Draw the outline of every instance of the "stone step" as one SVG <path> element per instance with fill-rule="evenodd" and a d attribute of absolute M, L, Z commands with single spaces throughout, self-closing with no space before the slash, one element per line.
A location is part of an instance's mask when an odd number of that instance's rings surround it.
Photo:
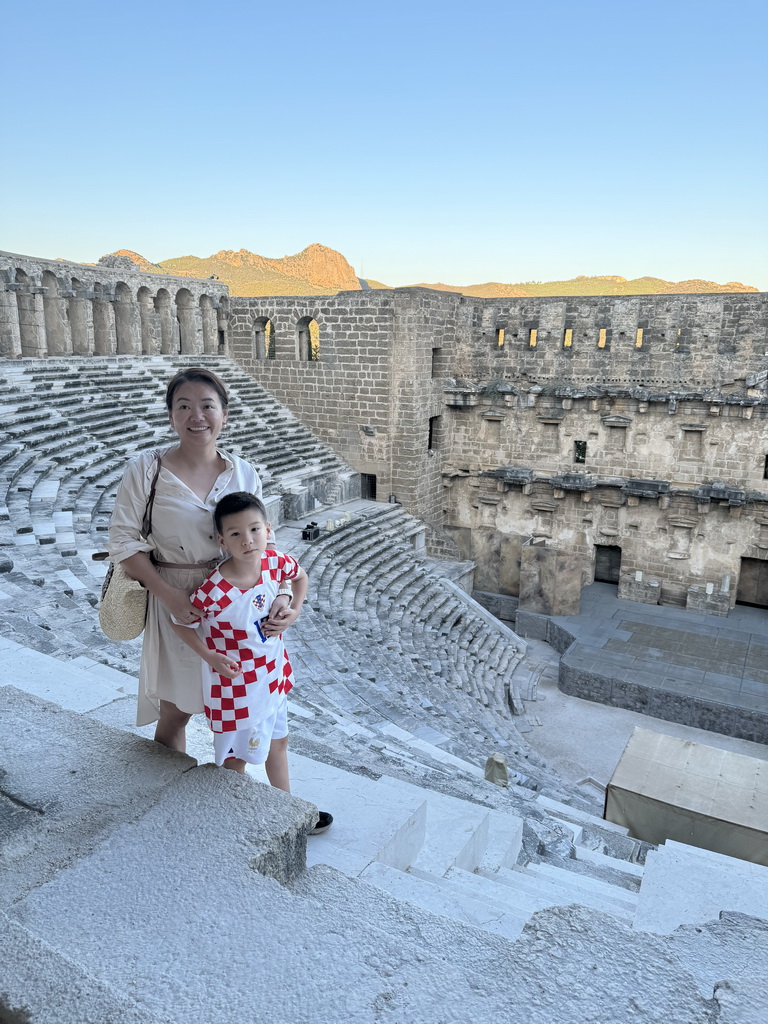
<path fill-rule="evenodd" d="M 597 867 L 621 872 L 632 879 L 641 879 L 644 873 L 643 865 L 608 855 L 575 843 L 574 848 L 575 859 L 585 863 L 589 863 Z"/>
<path fill-rule="evenodd" d="M 543 878 L 579 892 L 593 893 L 597 896 L 601 896 L 608 901 L 614 901 L 634 912 L 638 902 L 637 893 L 609 883 L 591 875 L 569 870 L 556 865 L 544 862 L 528 863 L 524 869 L 525 874 Z"/>
<path fill-rule="evenodd" d="M 138 690 L 138 678 L 134 675 L 123 672 L 84 656 L 80 656 L 67 663 L 68 666 L 77 666 L 97 677 L 106 681 L 118 691 L 123 694 L 136 694 Z"/>
<path fill-rule="evenodd" d="M 493 876 L 486 873 L 472 875 L 468 878 L 461 874 L 458 879 L 466 886 L 473 886 L 477 897 L 484 891 L 488 893 L 488 898 L 492 900 L 502 899 L 505 888 L 514 891 L 513 901 L 528 899 L 536 910 L 554 906 L 580 905 L 607 913 L 631 923 L 636 907 L 625 900 L 626 890 L 616 888 L 621 895 L 616 899 L 591 890 L 573 885 L 570 878 L 559 880 L 530 872 L 526 869 L 515 869 L 501 868 Z M 456 870 L 452 868 L 447 878 L 454 878 Z"/>
<path fill-rule="evenodd" d="M 4 638 L 0 636 L 0 677 L 3 683 L 56 704 L 63 708 L 81 713 L 88 712 L 125 695 L 124 690 L 116 688 L 114 679 L 108 679 L 78 667 L 72 669 L 67 663 Z"/>
<path fill-rule="evenodd" d="M 436 878 L 425 878 L 411 873 L 400 871 L 379 862 L 374 862 L 361 874 L 361 879 L 385 891 L 398 898 L 432 913 L 455 921 L 463 926 L 468 925 L 514 941 L 519 936 L 530 917 L 527 911 L 518 912 L 515 908 L 499 905 L 493 906 L 484 900 L 478 900 L 458 886 L 446 885 Z"/>
<path fill-rule="evenodd" d="M 333 829 L 319 837 L 323 842 L 314 843 L 308 853 L 308 864 L 327 863 L 348 874 L 359 875 L 368 864 L 377 859 L 400 868 L 406 868 L 417 855 L 424 841 L 427 808 L 424 791 L 407 792 L 403 790 L 395 793 L 392 786 L 338 769 L 331 765 L 309 759 L 290 751 L 289 758 L 292 791 L 332 813 L 334 817 Z"/>
<path fill-rule="evenodd" d="M 768 867 L 669 840 L 647 855 L 633 927 L 642 931 L 669 934 L 681 925 L 690 924 L 717 919 L 721 911 L 736 911 L 768 922 Z"/>
<path fill-rule="evenodd" d="M 126 993 L 95 977 L 63 952 L 56 951 L 40 937 L 33 934 L 17 922 L 0 913 L 0 1016 L 9 1024 L 24 1024 L 32 1021 L 36 1024 L 103 1024 L 174 1024 L 174 1017 L 156 1013 L 139 1004 Z"/>
<path fill-rule="evenodd" d="M 582 809 L 553 799 L 544 795 L 540 795 L 537 800 L 542 809 L 554 816 L 581 826 L 589 825 L 594 826 L 602 830 L 624 836 L 630 835 L 628 829 L 598 817 Z"/>

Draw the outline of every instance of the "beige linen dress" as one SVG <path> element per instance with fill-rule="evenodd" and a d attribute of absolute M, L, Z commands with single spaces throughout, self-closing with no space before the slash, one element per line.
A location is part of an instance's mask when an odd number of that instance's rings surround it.
<path fill-rule="evenodd" d="M 204 502 L 165 466 L 160 469 L 152 512 L 152 531 L 149 540 L 142 539 L 140 530 L 155 468 L 155 451 L 144 452 L 128 464 L 117 493 L 109 530 L 109 550 L 111 559 L 117 563 L 137 553 L 154 551 L 160 560 L 175 563 L 207 562 L 222 554 L 214 530 L 212 514 L 215 505 L 224 495 L 237 491 L 247 491 L 262 496 L 260 478 L 253 466 L 239 458 L 217 450 L 226 465 Z M 169 701 L 185 713 L 203 713 L 200 659 L 173 633 L 168 613 L 161 603 L 149 592 L 147 618 L 144 634 L 139 681 L 137 725 L 147 725 L 159 719 L 159 700 Z M 157 569 L 168 582 L 191 593 L 201 584 L 211 571 L 209 564 L 196 569 Z M 175 446 L 158 450 L 164 456 Z"/>

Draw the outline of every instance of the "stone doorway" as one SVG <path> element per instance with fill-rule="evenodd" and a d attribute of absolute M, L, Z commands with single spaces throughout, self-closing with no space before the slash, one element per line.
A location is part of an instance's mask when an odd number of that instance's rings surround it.
<path fill-rule="evenodd" d="M 742 557 L 741 566 L 736 597 L 736 603 L 768 608 L 768 561 Z"/>
<path fill-rule="evenodd" d="M 595 582 L 618 584 L 620 575 L 621 563 L 621 547 L 613 545 L 595 545 L 595 565 L 594 578 Z"/>
<path fill-rule="evenodd" d="M 376 475 L 374 474 L 360 473 L 361 491 L 361 498 L 368 500 L 376 500 Z"/>

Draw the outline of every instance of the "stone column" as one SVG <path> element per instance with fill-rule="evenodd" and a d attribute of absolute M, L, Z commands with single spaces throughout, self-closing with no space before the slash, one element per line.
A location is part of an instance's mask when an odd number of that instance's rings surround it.
<path fill-rule="evenodd" d="M 16 295 L 18 304 L 20 337 L 21 341 L 21 357 L 40 358 L 46 357 L 47 352 L 46 343 L 45 320 L 43 305 L 43 295 L 41 289 L 33 287 L 26 291 L 17 291 Z"/>
<path fill-rule="evenodd" d="M 202 318 L 202 326 L 203 348 L 204 353 L 210 355 L 215 355 L 217 352 L 217 322 L 216 313 L 209 299 L 209 301 L 201 306 Z"/>
<path fill-rule="evenodd" d="M 45 325 L 47 353 L 52 356 L 66 356 L 72 354 L 72 338 L 67 306 L 69 300 L 57 295 L 44 294 L 43 299 L 44 321 Z"/>
<path fill-rule="evenodd" d="M 159 341 L 161 328 L 159 315 L 156 311 L 152 297 L 148 294 L 139 298 L 139 306 L 141 341 L 141 352 L 145 355 L 154 355 L 159 353 L 161 349 Z"/>
<path fill-rule="evenodd" d="M 193 355 L 202 353 L 202 321 L 199 308 L 185 302 L 179 302 L 177 306 L 177 313 L 180 335 L 180 353 Z"/>
<path fill-rule="evenodd" d="M 21 336 L 19 324 L 19 312 L 15 292 L 2 290 L 0 294 L 0 357 L 9 358 L 17 358 L 21 356 Z"/>
<path fill-rule="evenodd" d="M 69 301 L 69 318 L 71 334 L 72 349 L 74 355 L 85 356 L 94 354 L 94 329 L 92 304 L 88 299 L 76 294 Z"/>
<path fill-rule="evenodd" d="M 117 297 L 114 306 L 115 324 L 117 340 L 117 354 L 136 355 L 141 353 L 140 336 L 140 317 L 137 303 L 128 299 Z"/>
<path fill-rule="evenodd" d="M 116 335 L 113 303 L 104 299 L 93 299 L 93 308 L 94 351 L 96 355 L 114 355 L 116 351 Z"/>
<path fill-rule="evenodd" d="M 174 342 L 175 320 L 169 295 L 166 293 L 157 295 L 154 301 L 155 310 L 159 326 L 160 353 L 164 355 L 174 354 L 178 352 L 178 345 Z"/>

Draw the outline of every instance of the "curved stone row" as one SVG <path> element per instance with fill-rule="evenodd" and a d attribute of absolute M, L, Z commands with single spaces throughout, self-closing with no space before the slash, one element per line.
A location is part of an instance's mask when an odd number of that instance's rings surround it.
<path fill-rule="evenodd" d="M 481 751 L 518 750 L 523 744 L 511 717 L 509 696 L 510 680 L 523 657 L 525 645 L 511 643 L 501 628 L 495 628 L 456 593 L 413 546 L 423 540 L 423 525 L 395 505 L 373 511 L 311 545 L 302 560 L 312 580 L 313 606 L 344 651 L 348 670 L 356 672 L 354 695 L 371 709 L 374 717 L 379 711 L 414 732 L 429 721 L 435 734 L 449 733 L 438 741 L 455 754 L 476 761 Z"/>
<path fill-rule="evenodd" d="M 126 459 L 134 452 L 171 441 L 162 394 L 170 372 L 187 362 L 148 358 L 143 360 L 93 359 L 74 362 L 46 360 L 3 362 L 0 401 L 3 429 L 0 433 L 0 509 L 5 509 L 19 535 L 30 533 L 55 543 L 54 513 L 79 519 L 79 532 L 105 524 Z M 276 493 L 288 486 L 314 481 L 314 490 L 321 493 L 336 483 L 340 472 L 351 476 L 339 459 L 250 379 L 247 395 L 239 395 L 233 365 L 215 360 L 215 365 L 232 384 L 232 430 L 222 438 L 227 448 L 255 462 L 263 476 L 267 493 Z M 316 494 L 306 499 L 312 509 Z M 73 548 L 69 539 L 65 550 Z"/>

